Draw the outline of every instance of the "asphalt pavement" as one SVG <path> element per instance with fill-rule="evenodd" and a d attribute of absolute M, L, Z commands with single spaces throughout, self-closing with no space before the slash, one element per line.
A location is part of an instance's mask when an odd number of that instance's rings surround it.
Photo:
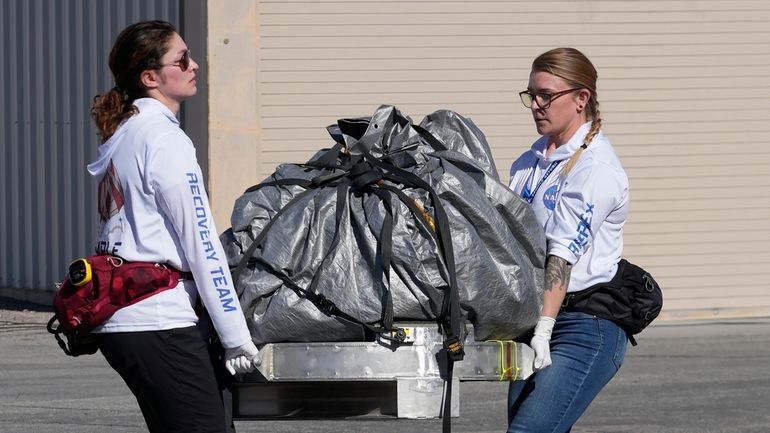
<path fill-rule="evenodd" d="M 639 335 L 637 347 L 629 347 L 625 363 L 618 374 L 599 396 L 573 429 L 573 433 L 616 432 L 683 433 L 770 433 L 770 318 L 681 324 L 656 323 Z M 65 355 L 43 327 L 50 312 L 30 311 L 15 315 L 0 311 L 0 433 L 133 433 L 146 431 L 138 406 L 127 388 L 99 354 L 74 358 Z M 355 419 L 275 420 L 236 420 L 238 433 L 355 432 L 388 433 L 411 432 L 441 432 L 441 419 L 409 420 L 390 417 L 364 418 Z M 453 431 L 470 433 L 503 432 L 506 426 L 506 382 L 460 382 L 460 416 L 452 420 Z"/>

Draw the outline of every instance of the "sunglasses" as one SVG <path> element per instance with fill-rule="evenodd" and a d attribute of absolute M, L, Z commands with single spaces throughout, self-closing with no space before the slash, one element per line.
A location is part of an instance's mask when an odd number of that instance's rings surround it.
<path fill-rule="evenodd" d="M 191 51 L 188 49 L 184 51 L 184 52 L 179 60 L 169 64 L 162 64 L 161 67 L 170 66 L 178 66 L 182 71 L 186 71 L 190 66 L 191 55 Z"/>

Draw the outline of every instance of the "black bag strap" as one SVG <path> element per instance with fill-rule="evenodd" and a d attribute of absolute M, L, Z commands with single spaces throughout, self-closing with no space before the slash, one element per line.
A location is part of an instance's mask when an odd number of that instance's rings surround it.
<path fill-rule="evenodd" d="M 436 219 L 436 229 L 442 256 L 448 269 L 449 286 L 445 296 L 441 314 L 441 326 L 447 339 L 454 339 L 451 349 L 450 356 L 453 360 L 461 360 L 464 355 L 461 339 L 462 325 L 460 313 L 459 296 L 449 220 L 440 198 L 432 186 L 415 174 L 386 163 L 369 155 L 364 154 L 368 161 L 384 171 L 383 177 L 393 182 L 420 188 L 428 192 L 432 202 Z"/>
<path fill-rule="evenodd" d="M 48 332 L 53 334 L 59 346 L 67 356 L 77 357 L 81 355 L 89 355 L 93 354 L 98 350 L 98 346 L 94 340 L 91 334 L 82 334 L 75 331 L 69 331 L 62 329 L 60 325 L 55 327 L 54 324 L 59 320 L 55 314 L 49 321 L 46 326 Z M 61 337 L 62 333 L 67 338 L 67 342 Z"/>
<path fill-rule="evenodd" d="M 445 296 L 439 320 L 445 335 L 443 346 L 447 361 L 447 373 L 445 383 L 445 393 L 442 414 L 442 428 L 444 433 L 451 433 L 451 406 L 452 384 L 454 362 L 462 360 L 464 356 L 464 349 L 460 335 L 462 323 L 460 316 L 459 293 L 457 286 L 455 263 L 448 217 L 440 199 L 434 188 L 422 179 L 410 172 L 385 163 L 369 155 L 365 155 L 372 164 L 383 169 L 385 173 L 383 177 L 394 182 L 406 185 L 413 185 L 421 188 L 428 192 L 434 207 L 437 222 L 436 227 L 439 243 L 449 274 L 449 286 Z M 416 211 L 418 221 L 422 216 L 422 212 Z M 411 199 L 404 202 L 410 203 Z M 427 134 L 433 138 L 432 134 Z M 410 208 L 414 208 L 406 204 Z"/>
<path fill-rule="evenodd" d="M 445 393 L 442 411 L 441 413 L 442 419 L 442 433 L 451 433 L 451 402 L 452 390 L 453 368 L 454 361 L 448 357 L 447 368 L 447 377 L 445 381 Z"/>
<path fill-rule="evenodd" d="M 589 298 L 591 295 L 600 290 L 608 287 L 617 290 L 622 288 L 624 283 L 623 278 L 626 266 L 630 263 L 625 259 L 621 259 L 618 264 L 617 272 L 609 282 L 601 283 L 596 284 L 590 287 L 575 293 L 569 294 L 565 297 L 562 303 L 562 309 L 569 308 Z M 626 332 L 630 343 L 634 346 L 637 346 L 638 344 L 634 336 L 631 332 Z M 651 283 L 650 281 L 646 279 L 645 280 L 647 284 L 656 284 L 653 279 Z M 645 276 L 651 278 L 647 272 Z"/>
<path fill-rule="evenodd" d="M 591 294 L 604 287 L 620 288 L 623 284 L 623 275 L 626 264 L 628 263 L 626 259 L 621 259 L 618 264 L 618 268 L 614 276 L 609 282 L 599 283 L 577 292 L 567 294 L 562 303 L 562 308 L 568 308 L 573 305 L 588 298 Z"/>
<path fill-rule="evenodd" d="M 67 346 L 63 339 L 59 336 L 64 332 L 58 326 L 54 329 L 54 323 L 58 321 L 56 315 L 54 315 L 47 324 L 46 328 L 49 333 L 53 334 L 57 342 L 60 347 L 66 354 L 70 356 L 74 356 Z"/>

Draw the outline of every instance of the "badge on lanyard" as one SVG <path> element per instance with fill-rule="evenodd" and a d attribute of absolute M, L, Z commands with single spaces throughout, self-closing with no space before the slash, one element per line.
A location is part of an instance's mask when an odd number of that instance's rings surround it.
<path fill-rule="evenodd" d="M 531 205 L 538 190 L 555 169 L 563 160 L 559 160 L 551 163 L 535 187 L 530 193 L 529 186 L 525 186 L 522 197 Z M 557 189 L 557 185 L 552 185 L 544 194 L 544 203 L 547 208 L 551 210 L 555 207 L 555 200 Z M 539 159 L 533 168 L 533 173 L 534 175 L 534 170 L 537 166 Z M 531 185 L 533 178 L 531 178 L 529 184 Z"/>

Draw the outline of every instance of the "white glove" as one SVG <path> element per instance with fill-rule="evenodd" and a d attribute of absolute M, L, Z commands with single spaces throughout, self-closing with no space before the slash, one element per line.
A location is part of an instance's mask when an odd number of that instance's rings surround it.
<path fill-rule="evenodd" d="M 534 335 L 530 341 L 530 345 L 535 352 L 535 356 L 533 368 L 536 372 L 548 367 L 552 363 L 550 353 L 550 341 L 555 320 L 556 319 L 546 316 L 541 316 L 534 330 Z"/>
<path fill-rule="evenodd" d="M 225 367 L 231 375 L 247 373 L 252 371 L 261 364 L 261 360 L 258 349 L 252 341 L 249 342 L 235 348 L 225 349 Z"/>

